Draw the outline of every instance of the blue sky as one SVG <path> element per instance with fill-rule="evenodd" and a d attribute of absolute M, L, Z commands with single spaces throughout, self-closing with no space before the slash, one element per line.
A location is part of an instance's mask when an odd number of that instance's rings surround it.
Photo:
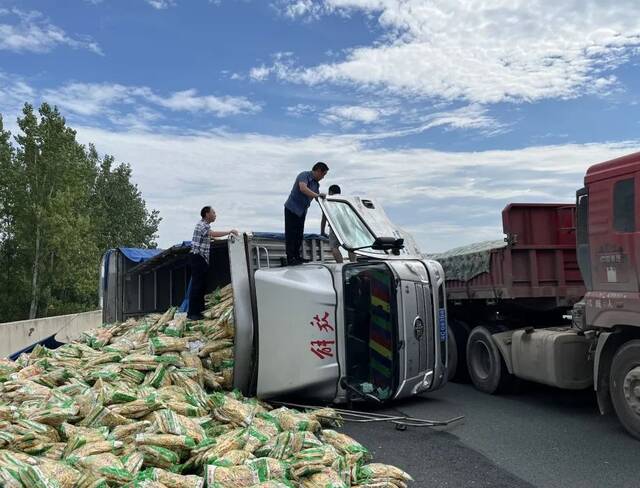
<path fill-rule="evenodd" d="M 509 202 L 571 202 L 589 164 L 639 150 L 640 5 L 636 1 L 548 0 L 181 0 L 0 0 L 0 110 L 9 129 L 15 130 L 15 118 L 25 100 L 35 104 L 45 100 L 58 106 L 83 142 L 94 142 L 99 150 L 133 166 L 134 177 L 150 206 L 161 211 L 160 243 L 164 246 L 189 237 L 200 206 L 211 202 L 218 210 L 220 227 L 235 227 L 245 230 L 281 230 L 282 205 L 296 173 L 323 159 L 332 168 L 325 184 L 339 183 L 345 192 L 378 197 L 394 220 L 414 234 L 425 251 L 438 251 L 475 241 L 501 237 L 501 210 Z M 317 230 L 320 212 L 311 210 L 307 231 Z"/>

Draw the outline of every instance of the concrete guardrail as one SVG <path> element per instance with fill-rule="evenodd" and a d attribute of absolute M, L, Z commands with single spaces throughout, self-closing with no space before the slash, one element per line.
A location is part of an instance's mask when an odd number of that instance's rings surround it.
<path fill-rule="evenodd" d="M 97 327 L 102 323 L 102 309 L 81 313 L 27 320 L 4 323 L 0 323 L 0 357 L 6 357 L 31 345 L 54 335 L 58 342 L 66 343 L 79 337 L 82 331 Z"/>

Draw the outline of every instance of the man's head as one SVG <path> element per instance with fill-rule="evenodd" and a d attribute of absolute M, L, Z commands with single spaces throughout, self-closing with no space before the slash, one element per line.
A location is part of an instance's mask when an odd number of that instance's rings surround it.
<path fill-rule="evenodd" d="M 215 222 L 216 218 L 216 213 L 214 209 L 210 206 L 206 206 L 201 209 L 201 215 L 202 219 L 209 223 Z"/>
<path fill-rule="evenodd" d="M 341 194 L 341 189 L 339 186 L 334 184 L 335 185 L 331 185 L 328 190 L 328 194 L 331 195 Z"/>
<path fill-rule="evenodd" d="M 329 170 L 329 167 L 323 162 L 316 162 L 312 168 L 312 170 L 313 176 L 316 181 L 320 181 L 325 177 Z"/>

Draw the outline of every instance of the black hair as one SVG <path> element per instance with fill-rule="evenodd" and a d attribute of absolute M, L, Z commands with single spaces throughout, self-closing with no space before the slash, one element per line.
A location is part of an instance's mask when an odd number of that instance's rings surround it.
<path fill-rule="evenodd" d="M 200 214 L 203 219 L 211 210 L 211 206 L 206 206 L 202 208 Z"/>
<path fill-rule="evenodd" d="M 341 189 L 339 185 L 334 185 L 336 184 L 329 186 L 328 193 L 329 195 L 338 194 L 342 193 L 341 192 Z"/>
<path fill-rule="evenodd" d="M 329 170 L 329 168 L 326 163 L 322 162 L 316 162 L 312 168 L 312 171 L 317 171 L 328 172 Z"/>

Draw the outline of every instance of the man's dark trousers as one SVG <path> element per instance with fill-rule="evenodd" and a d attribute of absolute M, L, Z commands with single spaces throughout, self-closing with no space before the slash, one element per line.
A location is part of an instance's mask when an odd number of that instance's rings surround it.
<path fill-rule="evenodd" d="M 191 253 L 190 256 L 191 280 L 191 286 L 189 298 L 189 302 L 188 317 L 196 317 L 202 315 L 205 307 L 204 299 L 207 285 L 207 277 L 209 266 L 205 259 L 200 254 Z"/>
<path fill-rule="evenodd" d="M 306 212 L 300 217 L 285 207 L 285 238 L 287 262 L 290 264 L 295 264 L 301 262 L 301 257 L 300 253 L 303 240 Z"/>

